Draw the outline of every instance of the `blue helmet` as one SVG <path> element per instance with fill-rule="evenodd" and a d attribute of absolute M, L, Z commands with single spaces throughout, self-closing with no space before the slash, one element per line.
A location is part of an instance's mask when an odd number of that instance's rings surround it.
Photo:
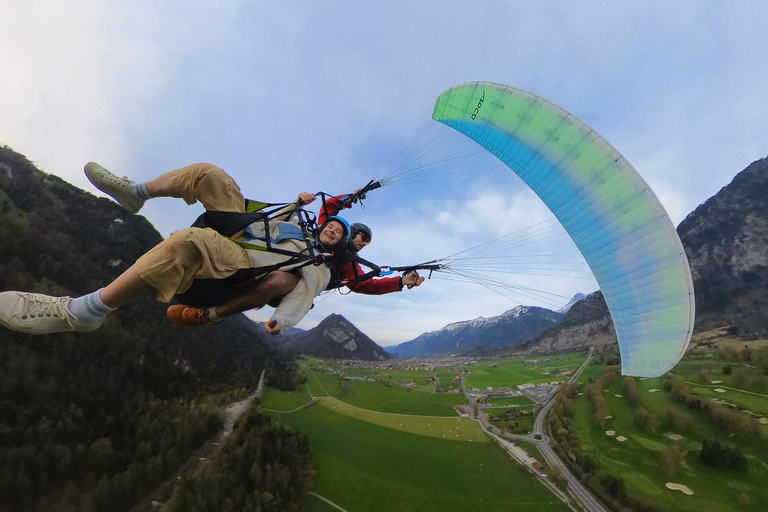
<path fill-rule="evenodd" d="M 326 218 L 325 222 L 320 226 L 318 230 L 318 234 L 323 231 L 330 222 L 335 221 L 339 223 L 343 226 L 344 230 L 343 238 L 342 242 L 346 243 L 349 239 L 351 234 L 351 229 L 349 224 L 347 220 L 342 217 L 338 216 L 331 216 Z"/>

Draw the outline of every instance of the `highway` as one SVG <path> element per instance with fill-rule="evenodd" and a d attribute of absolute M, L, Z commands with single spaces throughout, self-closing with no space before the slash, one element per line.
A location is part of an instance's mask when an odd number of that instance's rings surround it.
<path fill-rule="evenodd" d="M 583 484 L 577 477 L 572 474 L 567 466 L 557 455 L 549 444 L 549 437 L 544 434 L 544 423 L 550 410 L 553 406 L 556 393 L 553 393 L 546 401 L 536 417 L 532 433 L 524 436 L 505 433 L 503 438 L 514 441 L 525 441 L 535 445 L 549 466 L 558 468 L 563 478 L 567 484 L 569 493 L 576 499 L 584 510 L 591 512 L 610 512 Z M 483 429 L 498 436 L 501 432 L 487 421 L 484 414 L 480 413 L 477 419 Z M 591 360 L 593 356 L 593 349 L 590 348 L 589 356 L 567 382 L 570 384 L 575 382 L 578 377 Z M 551 488 L 551 483 L 538 472 L 533 471 L 541 481 Z M 473 399 L 465 392 L 465 396 L 470 404 L 474 403 Z M 464 380 L 462 375 L 462 391 L 465 390 Z"/>
<path fill-rule="evenodd" d="M 585 510 L 596 512 L 609 512 L 609 509 L 604 506 L 568 468 L 566 464 L 559 458 L 549 444 L 549 438 L 544 433 L 543 424 L 555 402 L 553 395 L 544 405 L 537 415 L 531 437 L 542 456 L 550 466 L 557 467 L 568 484 L 568 489 L 582 505 Z M 594 355 L 592 347 L 587 359 L 571 377 L 568 381 L 569 385 L 574 383 L 583 370 L 589 363 Z"/>

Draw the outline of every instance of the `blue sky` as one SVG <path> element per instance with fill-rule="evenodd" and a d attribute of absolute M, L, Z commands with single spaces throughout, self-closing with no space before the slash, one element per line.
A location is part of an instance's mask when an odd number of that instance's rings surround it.
<path fill-rule="evenodd" d="M 407 145 L 413 134 L 429 129 L 433 102 L 444 89 L 466 81 L 487 80 L 529 90 L 567 109 L 602 134 L 628 159 L 652 187 L 676 224 L 751 162 L 768 155 L 768 60 L 765 56 L 768 8 L 764 2 L 412 2 L 144 1 L 32 0 L 5 3 L 0 21 L 0 46 L 4 78 L 0 83 L 0 142 L 26 155 L 43 169 L 95 194 L 81 170 L 89 159 L 140 181 L 198 160 L 217 164 L 233 174 L 249 198 L 289 201 L 300 191 L 342 193 L 358 188 L 383 170 Z M 480 155 L 468 167 L 489 169 L 486 175 L 465 174 L 460 182 L 437 178 L 385 187 L 370 196 L 363 211 L 357 208 L 345 216 L 371 225 L 375 242 L 361 255 L 382 264 L 400 265 L 432 259 L 550 219 L 537 197 Z M 513 294 L 505 297 L 479 286 L 434 279 L 417 289 L 381 297 L 324 295 L 299 327 L 310 328 L 331 312 L 341 313 L 382 345 L 401 342 L 454 321 L 497 315 L 521 303 L 557 308 L 576 292 L 593 292 L 597 286 L 591 279 L 566 279 L 552 270 L 548 275 L 509 276 L 510 281 L 551 293 L 546 301 Z M 164 235 L 189 225 L 201 210 L 170 199 L 151 201 L 142 212 Z M 575 251 L 565 236 L 555 236 L 519 250 L 541 262 Z M 457 140 L 455 151 L 468 146 Z"/>

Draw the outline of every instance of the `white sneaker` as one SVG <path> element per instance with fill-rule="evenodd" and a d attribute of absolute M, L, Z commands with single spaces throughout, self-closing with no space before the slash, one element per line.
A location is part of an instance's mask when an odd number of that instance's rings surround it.
<path fill-rule="evenodd" d="M 126 177 L 121 178 L 94 162 L 88 162 L 84 168 L 84 172 L 91 183 L 100 190 L 115 199 L 123 208 L 131 213 L 136 213 L 143 207 L 145 200 L 137 196 L 134 188 L 135 182 Z"/>
<path fill-rule="evenodd" d="M 35 293 L 29 293 L 13 291 L 0 292 L 0 324 L 12 330 L 30 334 L 43 334 L 61 332 L 77 332 L 92 331 L 100 327 L 105 322 L 103 318 L 95 321 L 85 322 L 79 320 L 69 311 L 68 307 L 71 297 L 56 297 Z"/>

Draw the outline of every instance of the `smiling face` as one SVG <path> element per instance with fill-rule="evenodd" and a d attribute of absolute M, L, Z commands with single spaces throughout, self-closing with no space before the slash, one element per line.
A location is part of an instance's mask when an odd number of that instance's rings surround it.
<path fill-rule="evenodd" d="M 345 231 L 345 227 L 340 223 L 336 221 L 330 221 L 322 231 L 319 236 L 319 240 L 324 246 L 332 247 L 339 243 L 343 239 Z"/>

